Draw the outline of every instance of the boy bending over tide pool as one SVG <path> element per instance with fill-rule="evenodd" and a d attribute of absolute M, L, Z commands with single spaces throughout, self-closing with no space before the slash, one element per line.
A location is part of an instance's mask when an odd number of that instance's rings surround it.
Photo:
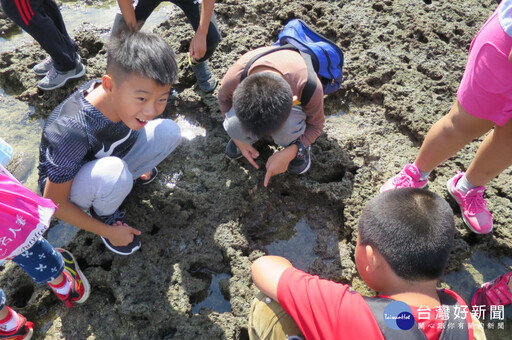
<path fill-rule="evenodd" d="M 260 154 L 252 145 L 259 140 L 270 141 L 284 148 L 280 151 L 276 152 L 266 161 L 266 174 L 263 186 L 268 186 L 271 177 L 286 172 L 293 174 L 303 174 L 308 171 L 311 163 L 311 145 L 321 134 L 324 126 L 323 89 L 320 79 L 316 78 L 316 88 L 309 101 L 304 106 L 299 102 L 308 79 L 308 71 L 305 61 L 299 52 L 291 50 L 280 50 L 262 56 L 249 65 L 246 79 L 241 79 L 244 70 L 253 57 L 273 49 L 275 47 L 261 47 L 245 54 L 230 68 L 222 79 L 218 97 L 221 111 L 224 117 L 224 128 L 231 138 L 226 147 L 226 155 L 232 159 L 244 157 L 256 168 L 260 168 L 256 161 Z"/>
<path fill-rule="evenodd" d="M 436 194 L 423 189 L 399 189 L 383 193 L 370 200 L 360 217 L 355 254 L 356 267 L 361 277 L 369 287 L 378 292 L 377 296 L 369 298 L 350 290 L 348 285 L 321 279 L 295 268 L 285 258 L 274 256 L 263 256 L 252 264 L 252 275 L 255 285 L 262 291 L 257 296 L 251 309 L 250 322 L 250 339 L 323 339 L 486 339 L 479 321 L 473 317 L 463 299 L 455 292 L 448 289 L 439 289 L 435 286 L 443 273 L 454 240 L 454 222 L 453 213 L 447 202 Z"/>

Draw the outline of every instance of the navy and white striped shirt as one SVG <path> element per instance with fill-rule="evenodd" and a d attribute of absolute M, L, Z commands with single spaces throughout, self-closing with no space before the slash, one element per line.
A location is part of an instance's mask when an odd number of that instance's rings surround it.
<path fill-rule="evenodd" d="M 97 86 L 101 84 L 101 80 L 92 80 L 81 87 L 57 107 L 50 115 L 44 127 L 40 146 L 39 165 L 39 186 L 42 193 L 48 177 L 53 183 L 64 183 L 73 179 L 79 170 L 84 164 L 97 158 L 109 156 L 124 157 L 135 143 L 139 131 L 132 130 L 121 121 L 117 123 L 112 122 L 83 97 Z"/>

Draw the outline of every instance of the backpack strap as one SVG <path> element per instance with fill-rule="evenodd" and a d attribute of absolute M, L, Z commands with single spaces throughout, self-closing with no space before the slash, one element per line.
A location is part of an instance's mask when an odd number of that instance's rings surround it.
<path fill-rule="evenodd" d="M 255 61 L 264 56 L 277 51 L 284 50 L 291 50 L 299 52 L 303 58 L 306 64 L 308 74 L 306 83 L 302 91 L 300 100 L 302 107 L 308 104 L 316 89 L 317 81 L 317 76 L 313 66 L 312 60 L 310 55 L 306 53 L 301 51 L 291 44 L 285 44 L 268 50 L 252 57 L 246 65 L 241 75 L 240 81 L 243 81 L 248 75 L 249 70 Z"/>
<path fill-rule="evenodd" d="M 443 290 L 438 290 L 438 295 L 440 299 L 441 303 L 445 311 L 449 312 L 448 318 L 444 322 L 444 326 L 442 332 L 440 336 L 440 340 L 450 340 L 469 339 L 469 333 L 467 319 L 465 319 L 461 322 L 455 324 L 455 306 L 460 306 L 457 300 L 452 296 Z M 471 318 L 468 310 L 465 318 Z M 449 326 L 450 323 L 452 323 L 454 327 Z"/>
<path fill-rule="evenodd" d="M 410 339 L 421 340 L 427 340 L 425 333 L 418 327 L 417 322 L 410 330 L 395 330 L 390 328 L 384 321 L 384 310 L 390 302 L 395 300 L 384 298 L 379 298 L 363 297 L 370 308 L 385 338 L 389 340 L 406 340 Z M 444 326 L 439 339 L 442 340 L 454 340 L 469 339 L 469 332 L 466 318 L 464 319 L 463 326 L 459 327 L 458 323 L 455 327 L 449 327 L 449 323 L 454 323 L 455 317 L 455 306 L 461 306 L 455 298 L 443 290 L 438 290 L 438 294 L 442 306 L 449 311 L 448 317 L 444 322 Z"/>
<path fill-rule="evenodd" d="M 386 323 L 384 319 L 384 311 L 388 304 L 395 300 L 384 298 L 379 298 L 363 297 L 370 308 L 377 323 L 385 339 L 390 340 L 427 340 L 427 338 L 423 331 L 419 328 L 416 322 L 412 328 L 408 330 L 402 330 L 400 329 L 396 330 L 389 327 Z"/>

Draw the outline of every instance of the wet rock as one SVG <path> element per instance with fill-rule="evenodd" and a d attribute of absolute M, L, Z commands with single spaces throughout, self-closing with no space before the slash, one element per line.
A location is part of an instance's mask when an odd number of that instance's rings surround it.
<path fill-rule="evenodd" d="M 309 271 L 322 277 L 349 284 L 362 293 L 373 294 L 357 275 L 353 255 L 357 232 L 357 222 L 365 203 L 375 195 L 383 182 L 413 160 L 430 126 L 450 109 L 463 71 L 470 41 L 496 5 L 496 1 L 471 2 L 407 1 L 355 2 L 351 1 L 301 2 L 288 0 L 279 2 L 223 0 L 215 4 L 217 19 L 223 38 L 209 63 L 218 80 L 245 51 L 274 42 L 281 27 L 288 20 L 296 17 L 307 21 L 342 47 L 345 53 L 344 82 L 340 90 L 327 97 L 325 103 L 327 118 L 324 133 L 312 147 L 313 163 L 308 174 L 300 176 L 285 174 L 273 178 L 268 188 L 263 187 L 265 159 L 273 152 L 269 146 L 260 146 L 259 171 L 244 160 L 232 161 L 223 156 L 228 137 L 222 127 L 222 119 L 216 98 L 218 89 L 207 95 L 194 88 L 195 79 L 187 63 L 188 44 L 194 33 L 181 11 L 176 11 L 154 31 L 166 39 L 176 52 L 180 70 L 176 91 L 163 116 L 174 119 L 179 115 L 206 129 L 206 136 L 184 141 L 173 154 L 159 166 L 160 176 L 152 185 L 135 188 L 124 204 L 129 223 L 142 231 L 142 249 L 129 257 L 117 256 L 107 251 L 98 236 L 80 231 L 66 248 L 73 251 L 92 286 L 92 294 L 84 305 L 69 310 L 45 287 L 35 286 L 22 270 L 9 263 L 0 273 L 0 286 L 8 293 L 8 302 L 36 323 L 36 333 L 42 339 L 79 338 L 114 339 L 246 339 L 250 304 L 255 292 L 250 275 L 250 263 L 267 252 L 268 244 L 291 239 L 296 233 L 295 225 L 303 218 L 317 236 L 313 246 L 314 256 Z M 492 235 L 479 236 L 468 231 L 461 221 L 459 208 L 446 192 L 445 184 L 455 171 L 467 168 L 478 146 L 477 140 L 433 171 L 429 188 L 447 199 L 456 213 L 456 242 L 448 263 L 447 274 L 463 271 L 475 252 L 485 250 L 493 259 L 510 254 L 512 209 L 510 171 L 505 171 L 488 185 L 489 208 L 495 215 L 495 230 Z M 0 88 L 35 107 L 35 116 L 47 118 L 52 109 L 86 80 L 100 77 L 106 69 L 105 29 L 85 25 L 75 36 L 87 70 L 87 76 L 49 94 L 35 90 L 37 80 L 30 68 L 45 57 L 38 44 L 28 44 L 0 55 Z M 230 276 L 219 283 L 222 293 L 231 305 L 231 312 L 220 312 L 206 307 L 195 314 L 191 308 L 208 288 L 211 275 L 201 276 L 198 271 L 208 273 L 224 273 Z M 484 279 L 472 272 L 472 283 L 476 286 Z"/>

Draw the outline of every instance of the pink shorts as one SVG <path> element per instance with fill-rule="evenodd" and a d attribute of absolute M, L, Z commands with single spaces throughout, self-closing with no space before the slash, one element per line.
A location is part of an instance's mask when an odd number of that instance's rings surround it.
<path fill-rule="evenodd" d="M 512 64 L 508 62 L 508 56 L 512 46 L 512 38 L 504 32 L 499 22 L 496 10 L 480 30 L 471 43 L 467 65 L 457 93 L 457 98 L 464 109 L 470 114 L 475 117 L 492 121 L 501 126 L 505 125 L 512 116 Z"/>

